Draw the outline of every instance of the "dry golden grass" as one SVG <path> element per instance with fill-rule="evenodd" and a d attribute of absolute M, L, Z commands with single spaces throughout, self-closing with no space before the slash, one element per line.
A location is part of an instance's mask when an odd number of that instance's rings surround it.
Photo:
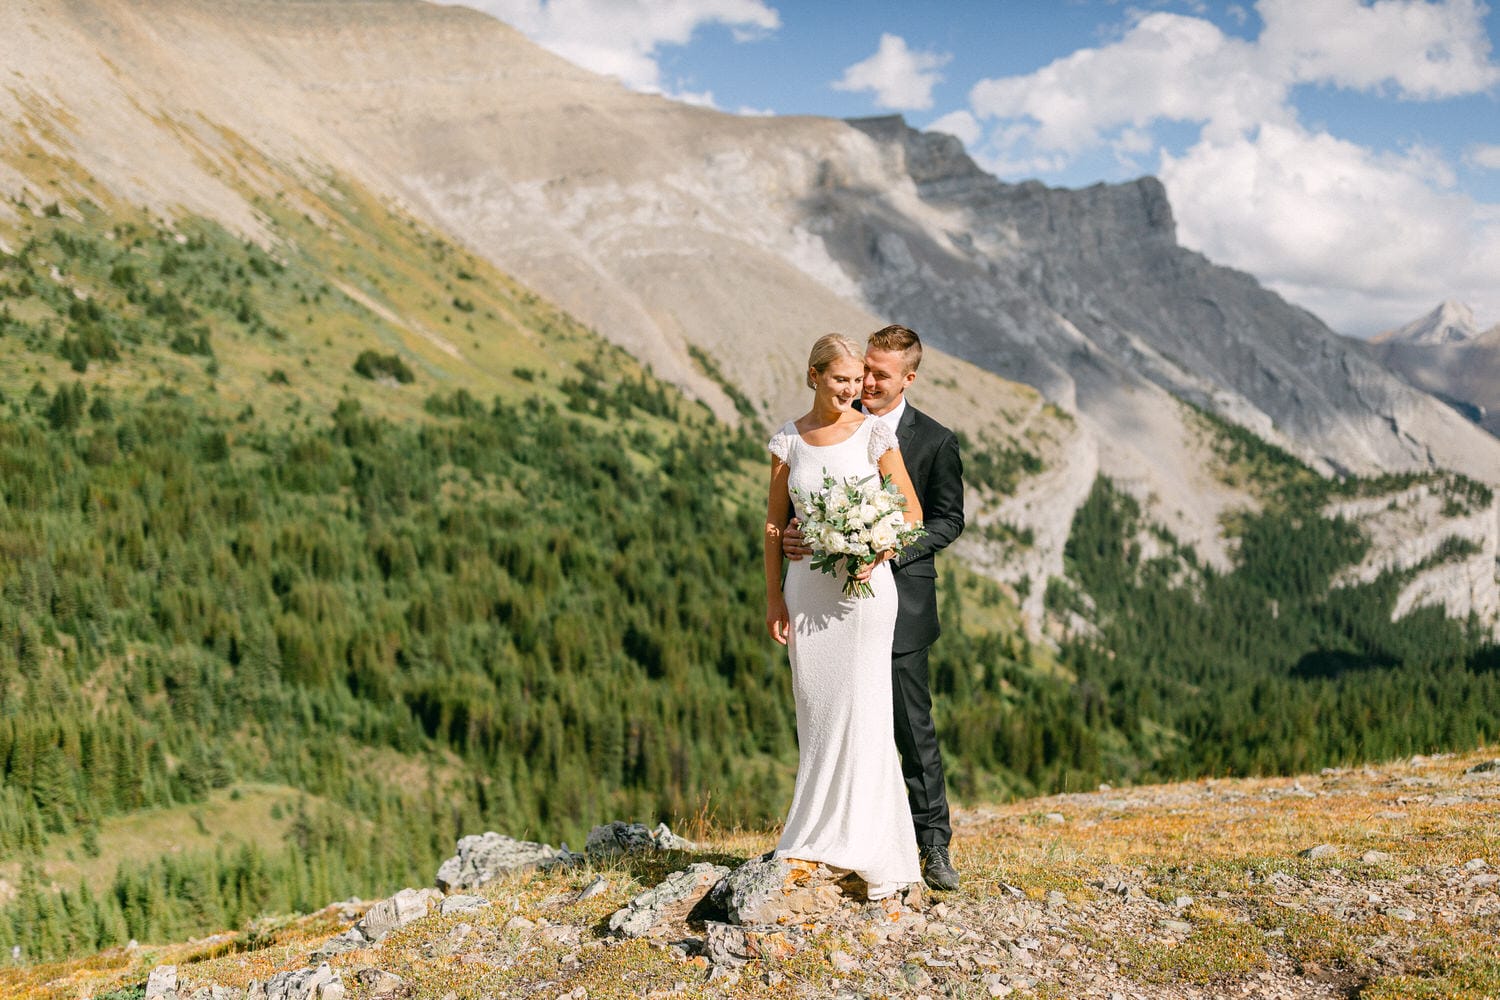
<path fill-rule="evenodd" d="M 1072 794 L 959 811 L 954 851 L 965 885 L 945 898 L 946 908 L 977 926 L 1018 890 L 1030 902 L 1059 893 L 1066 900 L 1067 940 L 1083 962 L 1112 965 L 1147 996 L 1173 997 L 1228 995 L 1273 974 L 1312 995 L 1358 995 L 1365 998 L 1500 997 L 1500 965 L 1493 946 L 1499 926 L 1493 891 L 1449 900 L 1444 876 L 1476 857 L 1500 862 L 1500 778 L 1464 774 L 1491 751 L 1292 778 L 1207 781 Z M 708 843 L 702 850 L 631 856 L 606 864 L 509 878 L 480 890 L 494 905 L 469 914 L 428 918 L 394 932 L 380 947 L 333 958 L 354 1000 L 363 995 L 353 973 L 372 964 L 404 978 L 419 997 L 562 996 L 582 987 L 590 998 L 661 995 L 787 998 L 833 991 L 835 978 L 870 995 L 915 995 L 912 986 L 873 974 L 879 937 L 820 928 L 807 931 L 801 953 L 786 961 L 747 968 L 733 984 L 707 982 L 707 963 L 643 941 L 617 942 L 606 933 L 609 914 L 670 873 L 698 860 L 733 865 L 772 846 L 775 833 L 716 830 L 706 809 L 691 832 Z M 153 965 L 175 963 L 186 986 L 212 982 L 238 987 L 308 964 L 308 953 L 347 925 L 332 908 L 311 916 L 266 920 L 241 932 L 188 943 L 113 950 L 66 963 L 0 971 L 0 994 L 20 1000 L 62 1000 L 140 985 Z M 1117 882 L 1174 910 L 1192 932 L 1176 937 L 1114 928 L 1103 917 L 1131 911 L 1114 905 Z M 516 918 L 581 928 L 579 941 L 550 943 L 525 925 L 507 925 Z M 1387 902 L 1411 899 L 1426 907 L 1430 919 L 1405 921 L 1368 902 L 1372 892 Z M 827 959 L 836 948 L 869 965 L 839 977 Z M 953 978 L 934 984 L 956 995 L 983 996 L 977 981 Z M 1067 983 L 1043 978 L 1028 991 L 1035 996 L 1073 996 Z M 575 904 L 572 897 L 598 874 L 610 883 L 607 892 Z M 1297 853 L 1320 843 L 1338 847 L 1336 854 L 1313 861 Z M 1371 850 L 1389 858 L 1362 861 Z"/>

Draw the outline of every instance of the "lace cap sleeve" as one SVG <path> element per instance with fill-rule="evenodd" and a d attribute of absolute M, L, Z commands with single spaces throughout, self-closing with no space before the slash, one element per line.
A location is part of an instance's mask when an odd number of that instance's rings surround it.
<path fill-rule="evenodd" d="M 899 444 L 895 431 L 883 420 L 872 417 L 869 418 L 870 427 L 868 456 L 871 462 L 878 465 L 880 458 L 889 450 L 899 450 Z"/>
<path fill-rule="evenodd" d="M 791 442 L 791 436 L 785 426 L 770 438 L 767 446 L 770 453 L 787 463 Z"/>

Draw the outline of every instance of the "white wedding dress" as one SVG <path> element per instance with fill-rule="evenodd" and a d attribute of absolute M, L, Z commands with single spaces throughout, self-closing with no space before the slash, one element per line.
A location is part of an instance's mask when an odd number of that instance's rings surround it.
<path fill-rule="evenodd" d="M 792 806 L 774 856 L 816 861 L 854 871 L 868 884 L 870 899 L 886 896 L 922 879 L 915 836 L 893 732 L 891 654 L 898 599 L 888 563 L 878 565 L 871 580 L 874 597 L 845 597 L 842 592 L 845 576 L 813 570 L 807 558 L 789 563 L 784 589 L 791 622 L 789 648 L 796 707 L 799 761 Z M 826 446 L 809 445 L 789 422 L 770 440 L 769 449 L 789 465 L 789 485 L 810 494 L 822 490 L 825 472 L 839 480 L 878 474 L 879 456 L 899 446 L 892 428 L 869 416 L 844 442 Z"/>

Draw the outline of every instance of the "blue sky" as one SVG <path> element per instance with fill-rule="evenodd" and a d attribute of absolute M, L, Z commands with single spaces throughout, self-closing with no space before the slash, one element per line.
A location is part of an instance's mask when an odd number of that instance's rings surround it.
<path fill-rule="evenodd" d="M 1063 187 L 1155 174 L 1165 183 L 1177 217 L 1180 241 L 1218 262 L 1246 270 L 1342 332 L 1364 336 L 1403 323 L 1448 298 L 1468 303 L 1481 326 L 1500 324 L 1500 16 L 1480 0 L 1261 0 L 1219 4 L 1196 0 L 954 0 L 950 2 L 712 0 L 468 0 L 569 59 L 637 88 L 739 114 L 810 114 L 842 117 L 901 112 L 912 125 L 956 133 L 979 163 L 1007 182 L 1032 178 Z"/>

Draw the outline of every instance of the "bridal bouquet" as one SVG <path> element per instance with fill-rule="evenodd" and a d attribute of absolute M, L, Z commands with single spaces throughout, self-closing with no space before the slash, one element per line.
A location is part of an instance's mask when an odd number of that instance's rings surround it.
<path fill-rule="evenodd" d="M 793 488 L 791 492 L 804 516 L 802 530 L 807 543 L 813 551 L 812 568 L 835 575 L 842 565 L 850 573 L 843 587 L 845 596 L 865 597 L 874 595 L 870 583 L 857 581 L 853 575 L 863 565 L 874 563 L 883 551 L 893 549 L 899 552 L 926 532 L 919 523 L 907 524 L 904 519 L 905 499 L 888 476 L 839 481 L 825 474 L 822 490 L 813 492 Z"/>

